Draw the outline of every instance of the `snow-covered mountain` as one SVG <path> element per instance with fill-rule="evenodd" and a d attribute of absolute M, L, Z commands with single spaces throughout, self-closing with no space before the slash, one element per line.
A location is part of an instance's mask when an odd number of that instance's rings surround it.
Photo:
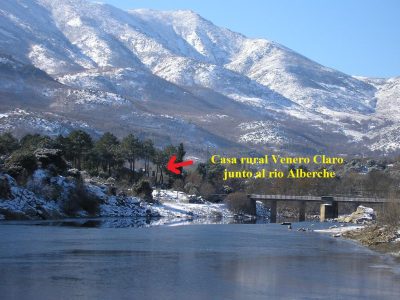
<path fill-rule="evenodd" d="M 13 0 L 0 2 L 0 130 L 16 128 L 22 132 L 34 129 L 41 130 L 40 126 L 32 127 L 33 116 L 43 121 L 45 132 L 63 133 L 75 127 L 85 127 L 93 132 L 112 131 L 120 135 L 132 131 L 139 135 L 153 137 L 161 143 L 186 141 L 194 153 L 203 154 L 216 148 L 231 153 L 276 149 L 300 153 L 324 152 L 333 153 L 391 153 L 400 151 L 400 79 L 371 79 L 351 76 L 323 66 L 277 43 L 261 39 L 252 39 L 213 24 L 192 11 L 171 11 L 165 12 L 143 9 L 124 11 L 108 5 L 82 0 Z"/>

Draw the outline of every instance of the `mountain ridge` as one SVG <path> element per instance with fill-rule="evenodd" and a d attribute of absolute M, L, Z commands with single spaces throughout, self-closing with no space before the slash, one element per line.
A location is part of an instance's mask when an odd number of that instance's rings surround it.
<path fill-rule="evenodd" d="M 375 79 L 351 76 L 319 64 L 277 43 L 262 39 L 250 39 L 241 34 L 217 26 L 194 12 L 184 10 L 167 12 L 144 9 L 124 11 L 108 5 L 81 0 L 21 0 L 0 3 L 0 54 L 12 56 L 14 60 L 45 72 L 58 86 L 45 83 L 34 91 L 27 84 L 25 95 L 37 93 L 37 103 L 48 103 L 41 108 L 70 120 L 85 123 L 94 132 L 112 130 L 119 135 L 131 130 L 140 135 L 163 137 L 162 143 L 190 140 L 189 149 L 202 157 L 212 150 L 225 152 L 279 150 L 295 153 L 312 153 L 323 152 L 352 154 L 367 153 L 373 155 L 399 153 L 400 140 L 396 132 L 400 127 L 400 82 L 399 78 Z M 1 110 L 6 114 L 16 109 L 30 110 L 33 104 L 17 93 L 12 94 L 12 84 L 5 95 L 5 85 L 0 84 Z M 0 58 L 0 77 L 3 83 L 9 74 Z M 179 126 L 178 138 L 164 129 Z M 197 143 L 192 134 L 198 135 L 202 143 Z M 0 121 L 0 125 L 7 121 L 4 116 Z M 20 79 L 23 74 L 13 74 Z"/>

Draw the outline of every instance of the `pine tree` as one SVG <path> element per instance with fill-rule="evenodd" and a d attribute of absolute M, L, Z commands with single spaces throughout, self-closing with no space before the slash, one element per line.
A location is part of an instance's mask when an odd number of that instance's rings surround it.
<path fill-rule="evenodd" d="M 8 155 L 19 148 L 19 141 L 10 133 L 5 133 L 1 135 L 0 136 L 0 155 Z"/>
<path fill-rule="evenodd" d="M 177 159 L 176 162 L 182 162 L 184 161 L 184 157 L 186 153 L 183 143 L 180 143 L 178 147 L 177 146 L 177 151 L 176 155 Z M 181 178 L 183 177 L 183 168 L 181 167 L 177 169 L 181 170 L 179 175 L 176 175 L 176 177 Z"/>
<path fill-rule="evenodd" d="M 148 177 L 150 176 L 150 162 L 153 158 L 155 154 L 155 150 L 154 145 L 152 140 L 147 140 L 143 142 L 142 147 L 142 158 L 144 159 L 145 167 L 145 172 Z"/>
<path fill-rule="evenodd" d="M 91 136 L 87 133 L 81 130 L 77 130 L 72 132 L 68 135 L 67 140 L 64 140 L 65 146 L 68 150 L 68 154 L 72 157 L 74 167 L 81 170 L 82 161 L 88 153 L 93 147 L 93 142 Z"/>
<path fill-rule="evenodd" d="M 132 173 L 132 178 L 134 182 L 135 180 L 135 163 L 136 161 L 139 157 L 142 151 L 142 146 L 140 142 L 133 134 L 130 134 L 124 138 L 121 142 L 120 148 L 123 159 L 124 159 L 129 162 L 129 167 Z"/>
<path fill-rule="evenodd" d="M 95 147 L 96 151 L 98 154 L 103 167 L 103 170 L 108 171 L 109 176 L 111 176 L 111 169 L 117 164 L 118 158 L 118 150 L 119 142 L 116 136 L 111 133 L 107 132 L 96 142 Z"/>

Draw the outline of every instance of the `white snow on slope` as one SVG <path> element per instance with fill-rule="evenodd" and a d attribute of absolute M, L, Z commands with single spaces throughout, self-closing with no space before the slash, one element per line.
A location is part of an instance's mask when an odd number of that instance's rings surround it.
<path fill-rule="evenodd" d="M 264 144 L 271 143 L 276 145 L 280 144 L 286 140 L 284 132 L 283 133 L 281 129 L 279 123 L 272 121 L 256 121 L 252 122 L 242 123 L 238 126 L 241 131 L 246 132 L 240 135 L 239 141 L 257 144 Z"/>
<path fill-rule="evenodd" d="M 161 215 L 171 218 L 186 218 L 190 219 L 197 218 L 217 219 L 226 218 L 232 218 L 235 216 L 227 208 L 225 204 L 218 204 L 206 202 L 203 204 L 190 204 L 188 195 L 182 192 L 173 191 L 167 190 L 153 190 L 153 197 L 161 202 L 161 205 L 153 206 Z"/>
<path fill-rule="evenodd" d="M 272 115 L 276 119 L 293 117 L 291 128 L 282 127 L 282 132 L 287 133 L 295 127 L 305 132 L 320 130 L 318 137 L 331 132 L 341 137 L 340 144 L 355 143 L 372 150 L 388 152 L 399 150 L 400 144 L 395 131 L 400 123 L 399 98 L 399 78 L 385 79 L 369 79 L 351 76 L 321 65 L 275 42 L 262 39 L 252 39 L 218 26 L 191 11 L 179 11 L 163 12 L 144 9 L 125 11 L 103 4 L 82 0 L 19 0 L 21 1 L 0 1 L 0 53 L 12 55 L 23 62 L 30 63 L 56 77 L 63 83 L 77 88 L 90 89 L 116 94 L 103 97 L 80 95 L 76 103 L 91 109 L 99 105 L 124 105 L 127 91 L 132 90 L 132 98 L 147 101 L 158 99 L 173 99 L 177 94 L 166 94 L 164 86 L 157 89 L 161 84 L 160 77 L 170 82 L 172 91 L 188 92 L 211 91 L 216 96 L 222 95 L 233 102 L 225 106 L 243 105 L 236 112 L 241 113 L 244 107 L 257 111 L 257 115 L 238 122 L 251 123 L 261 119 L 264 114 Z M 260 128 L 257 132 L 232 135 L 232 141 L 260 145 L 265 142 L 282 143 L 277 132 Z M 220 135 L 219 126 L 215 126 L 213 133 Z M 214 99 L 206 95 L 206 100 L 213 104 Z M 2 64 L 7 60 L 0 55 Z M 328 139 L 321 143 L 330 145 Z M 201 93 L 198 102 L 202 104 Z"/>

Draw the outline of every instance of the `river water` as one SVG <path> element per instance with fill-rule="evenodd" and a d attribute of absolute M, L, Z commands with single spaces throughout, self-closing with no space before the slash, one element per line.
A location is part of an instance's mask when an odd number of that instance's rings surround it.
<path fill-rule="evenodd" d="M 158 299 L 162 300 L 171 299 L 325 299 L 400 299 L 400 276 L 395 264 L 389 257 L 381 256 L 351 242 L 312 232 L 289 231 L 286 227 L 276 224 L 267 224 L 163 226 L 144 228 L 120 228 L 57 226 L 37 226 L 27 223 L 3 223 L 0 227 L 0 299 Z M 301 225 L 295 223 L 294 230 Z"/>

